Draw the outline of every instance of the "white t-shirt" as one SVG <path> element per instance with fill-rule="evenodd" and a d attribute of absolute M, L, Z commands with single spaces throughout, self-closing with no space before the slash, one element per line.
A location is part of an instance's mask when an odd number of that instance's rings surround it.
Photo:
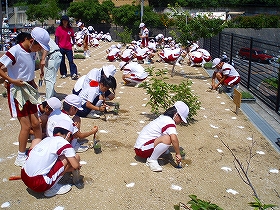
<path fill-rule="evenodd" d="M 108 54 L 108 56 L 113 56 L 117 55 L 120 51 L 120 49 L 116 48 L 112 48 Z"/>
<path fill-rule="evenodd" d="M 210 56 L 210 54 L 207 50 L 203 49 L 197 49 L 197 51 L 202 52 L 204 56 Z"/>
<path fill-rule="evenodd" d="M 82 103 L 83 105 L 88 101 L 92 103 L 96 97 L 100 95 L 99 86 L 97 87 L 90 87 L 90 86 L 86 88 L 83 88 L 79 94 L 79 96 L 82 100 Z"/>
<path fill-rule="evenodd" d="M 141 149 L 141 148 L 145 143 L 149 141 L 157 138 L 164 135 L 168 135 L 175 134 L 177 135 L 176 126 L 175 122 L 171 117 L 163 115 L 160 115 L 160 116 L 145 126 L 140 133 L 138 137 L 134 146 L 136 148 Z"/>
<path fill-rule="evenodd" d="M 31 52 L 27 51 L 23 48 L 21 44 L 17 44 L 11 48 L 0 58 L 0 62 L 6 67 L 7 67 L 8 75 L 13 79 L 20 79 L 24 81 L 30 81 L 34 79 L 35 77 L 35 62 L 36 56 L 35 52 Z"/>
<path fill-rule="evenodd" d="M 125 65 L 123 72 L 123 74 L 131 74 L 133 78 L 143 79 L 147 77 L 148 75 L 148 74 L 142 66 L 136 62 L 130 62 L 129 64 Z"/>
<path fill-rule="evenodd" d="M 149 49 L 146 47 L 142 48 L 138 48 L 136 51 L 136 52 L 138 56 L 142 56 L 148 53 Z"/>
<path fill-rule="evenodd" d="M 73 89 L 77 92 L 82 89 L 82 88 L 86 75 L 84 75 L 80 77 L 75 84 Z"/>
<path fill-rule="evenodd" d="M 48 173 L 51 169 L 57 160 L 59 156 L 65 155 L 65 157 L 75 157 L 75 151 L 68 141 L 63 138 L 59 136 L 54 136 L 56 137 L 47 137 L 44 139 L 39 143 L 30 151 L 29 156 L 23 168 L 29 177 L 33 177 L 39 175 L 44 175 Z M 49 184 L 51 183 L 46 183 Z"/>
<path fill-rule="evenodd" d="M 148 28 L 145 28 L 142 32 L 142 36 L 149 36 L 149 32 Z"/>
<path fill-rule="evenodd" d="M 233 66 L 227 63 L 224 63 L 222 67 L 222 69 L 220 69 L 220 70 L 216 68 L 215 71 L 215 72 L 219 72 L 223 74 L 224 75 L 232 77 L 236 76 L 240 76 L 239 74 Z"/>
<path fill-rule="evenodd" d="M 125 49 L 122 53 L 122 57 L 124 58 L 128 58 L 126 57 L 131 58 L 133 56 L 134 50 L 130 49 Z"/>

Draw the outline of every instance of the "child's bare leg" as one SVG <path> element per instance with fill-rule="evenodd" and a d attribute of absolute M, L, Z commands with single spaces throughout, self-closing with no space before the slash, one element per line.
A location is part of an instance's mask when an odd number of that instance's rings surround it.
<path fill-rule="evenodd" d="M 19 152 L 25 153 L 26 149 L 27 142 L 29 135 L 31 127 L 31 125 L 30 121 L 29 116 L 24 116 L 26 117 L 19 117 L 18 119 L 20 123 L 21 127 L 21 128 L 18 139 L 19 143 Z"/>
<path fill-rule="evenodd" d="M 42 138 L 42 130 L 40 121 L 39 121 L 37 113 L 33 114 L 30 115 L 31 126 L 33 130 L 35 138 L 43 139 Z"/>

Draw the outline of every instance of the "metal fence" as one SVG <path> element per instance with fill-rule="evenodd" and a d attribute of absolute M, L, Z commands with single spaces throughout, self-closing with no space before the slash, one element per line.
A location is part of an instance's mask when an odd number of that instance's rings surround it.
<path fill-rule="evenodd" d="M 222 56 L 222 54 L 226 54 L 231 62 L 239 73 L 241 77 L 241 84 L 250 92 L 257 97 L 280 115 L 279 109 L 280 97 L 280 86 L 279 82 L 280 68 L 279 63 L 280 59 L 280 48 L 279 44 L 273 43 L 266 41 L 249 37 L 223 32 L 220 33 L 220 34 L 210 39 L 203 39 L 203 48 L 209 51 L 213 58 Z M 263 51 L 267 55 L 272 56 L 271 60 L 262 60 L 261 55 L 259 51 Z M 247 54 L 243 52 L 240 52 L 242 48 L 249 48 Z M 277 84 L 276 87 L 270 84 L 272 81 Z"/>

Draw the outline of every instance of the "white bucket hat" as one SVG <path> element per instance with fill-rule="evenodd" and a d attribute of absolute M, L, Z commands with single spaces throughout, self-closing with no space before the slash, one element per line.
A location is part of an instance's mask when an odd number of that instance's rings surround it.
<path fill-rule="evenodd" d="M 83 23 L 82 22 L 78 22 L 77 24 L 77 28 L 78 27 L 82 26 Z"/>
<path fill-rule="evenodd" d="M 47 101 L 46 101 L 49 106 L 54 110 L 62 108 L 61 107 L 61 102 L 58 98 L 54 97 L 49 98 Z"/>
<path fill-rule="evenodd" d="M 80 97 L 74 94 L 69 94 L 71 95 L 67 95 L 64 100 L 64 101 L 70 105 L 75 107 L 80 110 L 83 110 L 82 106 L 80 105 L 82 105 L 82 101 Z"/>
<path fill-rule="evenodd" d="M 116 72 L 116 67 L 113 65 L 104 65 L 102 68 L 104 73 L 106 77 L 113 76 L 113 78 Z"/>
<path fill-rule="evenodd" d="M 212 63 L 213 63 L 212 66 L 212 68 L 214 68 L 221 62 L 220 58 L 215 58 Z"/>
<path fill-rule="evenodd" d="M 55 127 L 62 128 L 67 130 L 73 134 L 74 130 L 73 123 L 70 122 L 72 121 L 64 120 L 60 120 L 55 126 Z"/>
<path fill-rule="evenodd" d="M 35 27 L 31 32 L 31 35 L 33 39 L 39 43 L 44 50 L 49 51 L 50 51 L 50 48 L 48 42 L 49 44 L 50 38 L 49 33 L 44 29 L 39 27 Z"/>
<path fill-rule="evenodd" d="M 139 28 L 141 28 L 145 26 L 145 24 L 144 23 L 140 23 Z"/>
<path fill-rule="evenodd" d="M 189 112 L 189 108 L 185 103 L 181 101 L 177 101 L 174 105 L 177 110 L 177 111 L 181 118 L 186 124 L 187 122 L 186 118 L 188 117 Z"/>

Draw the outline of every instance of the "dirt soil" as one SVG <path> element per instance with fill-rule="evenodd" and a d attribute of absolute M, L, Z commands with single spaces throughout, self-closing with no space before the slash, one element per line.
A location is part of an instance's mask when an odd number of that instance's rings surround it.
<path fill-rule="evenodd" d="M 77 189 L 74 185 L 69 193 L 50 198 L 46 198 L 41 194 L 30 191 L 21 180 L 9 181 L 9 176 L 20 175 L 20 168 L 13 165 L 18 150 L 17 141 L 19 130 L 19 124 L 17 120 L 10 117 L 7 104 L 7 98 L 0 96 L 0 140 L 2 144 L 0 151 L 0 168 L 2 181 L 0 185 L 0 206 L 8 205 L 10 209 L 63 209 L 67 210 L 82 209 L 173 209 L 174 204 L 181 202 L 186 203 L 191 199 L 187 196 L 195 193 L 201 200 L 210 201 L 227 210 L 243 210 L 252 209 L 247 203 L 254 201 L 252 189 L 243 182 L 235 168 L 233 157 L 227 148 L 222 144 L 221 140 L 227 143 L 245 167 L 249 156 L 249 150 L 253 139 L 256 143 L 252 150 L 253 158 L 250 163 L 248 175 L 258 195 L 265 204 L 272 203 L 280 206 L 280 180 L 278 172 L 280 168 L 279 155 L 267 140 L 240 110 L 237 116 L 235 112 L 236 107 L 232 100 L 225 94 L 220 94 L 215 91 L 211 92 L 207 91 L 210 85 L 210 77 L 202 67 L 188 67 L 185 61 L 181 67 L 176 66 L 176 75 L 169 82 L 178 83 L 189 78 L 194 83 L 191 87 L 194 94 L 198 95 L 201 102 L 201 108 L 195 117 L 195 122 L 186 126 L 177 126 L 180 145 L 187 153 L 181 169 L 174 168 L 170 163 L 160 161 L 163 166 L 163 171 L 158 173 L 153 172 L 145 165 L 145 161 L 136 158 L 133 148 L 139 132 L 150 120 L 150 106 L 145 106 L 148 101 L 149 97 L 143 88 L 124 86 L 121 77 L 122 73 L 119 69 L 118 62 L 110 63 L 105 60 L 105 51 L 112 43 L 103 43 L 97 48 L 91 48 L 91 57 L 87 59 L 75 59 L 79 73 L 83 75 L 93 68 L 99 68 L 104 64 L 114 64 L 117 68 L 116 78 L 118 84 L 115 98 L 113 102 L 119 102 L 120 108 L 118 115 L 109 114 L 98 119 L 82 119 L 82 131 L 86 131 L 96 124 L 100 128 L 96 137 L 102 145 L 102 150 L 101 154 L 95 154 L 93 148 L 80 154 L 83 165 L 81 171 L 85 184 L 84 189 Z M 58 74 L 57 79 L 56 90 L 60 99 L 70 93 L 75 83 L 68 77 L 62 80 Z M 153 66 L 161 69 L 166 68 L 171 72 L 172 66 L 164 63 L 155 63 L 144 67 Z M 92 140 L 93 135 L 82 141 L 85 145 Z M 45 85 L 38 90 L 44 95 Z M 0 85 L 0 94 L 6 89 Z"/>

